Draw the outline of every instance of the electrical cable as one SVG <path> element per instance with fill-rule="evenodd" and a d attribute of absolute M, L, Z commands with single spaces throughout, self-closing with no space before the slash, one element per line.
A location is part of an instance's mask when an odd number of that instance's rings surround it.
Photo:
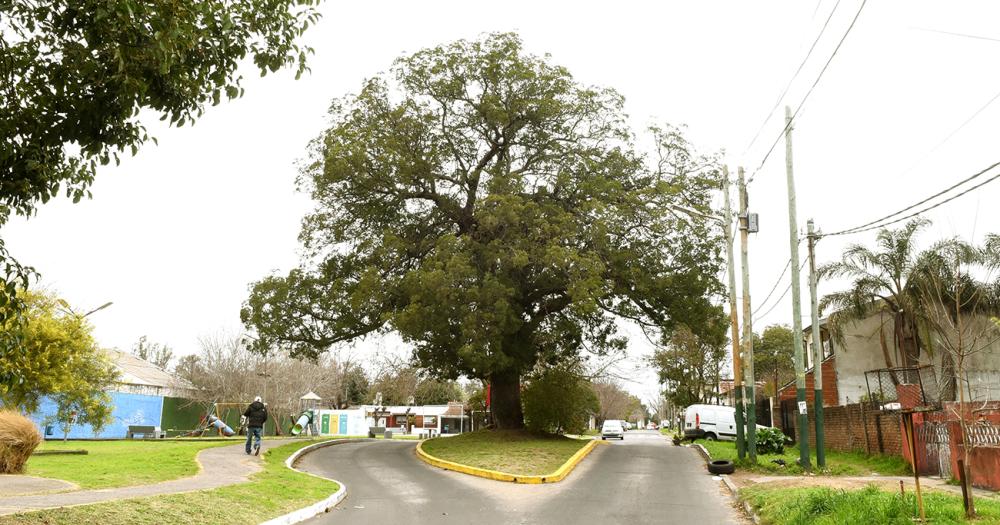
<path fill-rule="evenodd" d="M 862 1 L 854 17 L 827 61 L 826 62 L 815 80 L 798 105 L 793 113 L 777 136 L 758 166 L 750 176 L 747 181 L 748 185 L 753 182 L 755 176 L 762 168 L 766 162 L 783 135 L 786 133 L 813 91 L 820 81 L 834 58 L 855 25 L 863 9 L 867 3 L 867 0 Z"/>
<path fill-rule="evenodd" d="M 753 146 L 767 123 L 771 118 L 788 92 L 791 86 L 807 62 L 822 36 L 840 3 L 840 0 L 837 0 L 816 37 L 812 43 L 805 56 L 792 76 L 789 80 L 772 108 L 766 116 L 755 134 L 741 156 L 745 155 Z M 816 7 L 818 11 L 819 2 Z"/>
<path fill-rule="evenodd" d="M 962 185 L 979 177 L 1000 165 L 999 160 L 988 167 L 937 193 L 903 209 L 873 221 L 855 227 L 820 235 L 823 237 L 859 233 L 888 226 L 916 216 L 925 213 L 979 188 L 1000 177 L 1000 172 L 984 181 L 944 200 L 918 211 L 888 222 L 882 222 L 887 219 L 902 214 L 950 191 Z"/>
<path fill-rule="evenodd" d="M 751 312 L 751 316 L 756 315 L 757 312 L 766 304 L 777 288 L 785 274 L 790 266 L 791 258 L 786 261 L 784 268 L 772 287 L 770 291 L 767 295 L 761 302 L 757 309 Z"/>

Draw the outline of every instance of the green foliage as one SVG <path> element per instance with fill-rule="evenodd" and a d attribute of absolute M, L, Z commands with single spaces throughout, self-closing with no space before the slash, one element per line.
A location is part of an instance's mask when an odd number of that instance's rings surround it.
<path fill-rule="evenodd" d="M 153 364 L 161 369 L 166 370 L 174 356 L 173 351 L 170 347 L 164 344 L 149 341 L 146 335 L 141 336 L 132 349 L 132 354 Z"/>
<path fill-rule="evenodd" d="M 794 336 L 792 331 L 787 325 L 772 325 L 765 328 L 762 334 L 759 338 L 755 335 L 753 347 L 755 373 L 757 377 L 771 382 L 770 395 L 774 396 L 777 390 L 785 380 L 794 374 L 793 360 L 794 348 Z"/>
<path fill-rule="evenodd" d="M 462 400 L 464 395 L 458 384 L 454 381 L 442 380 L 431 378 L 423 379 L 417 386 L 414 396 L 416 405 L 440 405 Z"/>
<path fill-rule="evenodd" d="M 728 321 L 720 307 L 711 307 L 710 312 L 711 317 L 698 326 L 698 333 L 684 325 L 674 332 L 666 342 L 665 346 L 658 348 L 648 360 L 658 371 L 660 381 L 666 388 L 664 395 L 673 405 L 682 407 L 697 403 L 708 402 L 717 394 L 716 388 L 719 383 L 721 369 L 726 357 L 726 333 Z"/>
<path fill-rule="evenodd" d="M 915 522 L 917 506 L 914 493 L 910 490 L 903 496 L 894 490 L 886 492 L 873 484 L 858 490 L 846 490 L 821 487 L 803 488 L 769 488 L 767 484 L 741 489 L 740 494 L 750 502 L 765 523 L 777 525 L 837 525 L 850 523 L 891 524 L 906 525 Z M 928 522 L 953 524 L 966 523 L 960 496 L 925 490 L 923 497 Z M 1000 520 L 1000 502 L 980 497 L 976 505 L 981 518 L 974 523 L 994 523 Z"/>
<path fill-rule="evenodd" d="M 909 464 L 899 456 L 869 455 L 858 452 L 843 452 L 832 450 L 826 450 L 826 469 L 821 471 L 814 469 L 813 473 L 838 476 L 867 476 L 874 472 L 881 475 L 900 476 L 911 474 Z M 766 453 L 759 450 L 757 464 L 750 463 L 749 458 L 739 461 L 734 442 L 697 440 L 697 442 L 706 448 L 713 459 L 726 459 L 734 461 L 740 468 L 762 473 L 782 475 L 803 475 L 806 471 L 798 464 L 799 454 L 797 449 L 789 448 L 778 454 Z M 812 465 L 816 465 L 815 451 L 813 450 Z M 785 464 L 775 463 L 776 459 Z"/>
<path fill-rule="evenodd" d="M 553 368 L 545 371 L 529 380 L 522 394 L 526 427 L 535 432 L 581 434 L 586 428 L 589 417 L 601 409 L 596 395 L 589 384 L 572 371 L 564 368 Z"/>
<path fill-rule="evenodd" d="M 334 101 L 330 111 L 331 128 L 313 142 L 298 184 L 316 201 L 317 211 L 305 219 L 301 237 L 309 256 L 306 263 L 284 276 L 269 276 L 254 284 L 240 318 L 260 336 L 259 348 L 283 347 L 302 355 L 314 355 L 337 343 L 395 329 L 413 347 L 420 366 L 440 378 L 464 376 L 492 381 L 498 424 L 519 426 L 518 377 L 540 363 L 552 365 L 577 355 L 585 346 L 600 354 L 624 351 L 625 339 L 615 330 L 618 316 L 634 318 L 669 332 L 681 322 L 697 327 L 710 317 L 711 297 L 720 291 L 718 230 L 703 216 L 711 214 L 710 194 L 717 185 L 716 158 L 698 156 L 676 128 L 654 129 L 657 157 L 650 160 L 637 153 L 625 122 L 622 99 L 615 91 L 579 85 L 565 69 L 524 52 L 515 34 L 493 34 L 480 41 L 459 41 L 399 58 L 390 73 L 364 82 L 359 93 Z"/>
<path fill-rule="evenodd" d="M 90 424 L 99 429 L 110 421 L 110 398 L 105 392 L 119 375 L 104 353 L 97 346 L 91 335 L 91 327 L 82 316 L 66 311 L 65 302 L 52 295 L 36 292 L 19 291 L 18 295 L 25 301 L 25 322 L 21 328 L 20 338 L 25 350 L 23 358 L 12 354 L 0 356 L 0 369 L 17 368 L 24 379 L 21 383 L 0 387 L 0 404 L 16 407 L 26 412 L 35 411 L 41 396 L 50 395 L 58 405 L 58 421 L 64 424 Z"/>
<path fill-rule="evenodd" d="M 772 427 L 767 427 L 756 430 L 756 445 L 758 453 L 767 454 L 783 454 L 786 444 L 791 442 L 791 438 L 785 435 L 780 429 Z"/>

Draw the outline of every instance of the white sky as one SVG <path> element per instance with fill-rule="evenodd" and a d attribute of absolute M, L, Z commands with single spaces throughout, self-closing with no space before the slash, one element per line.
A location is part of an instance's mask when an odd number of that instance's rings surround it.
<path fill-rule="evenodd" d="M 183 354 L 197 351 L 197 336 L 240 328 L 238 310 L 251 282 L 274 270 L 284 273 L 297 264 L 299 220 L 311 207 L 307 196 L 294 193 L 295 162 L 304 155 L 306 142 L 322 130 L 329 100 L 358 89 L 363 79 L 384 70 L 402 53 L 494 31 L 518 31 L 530 53 L 548 53 L 582 82 L 613 87 L 623 94 L 637 130 L 654 121 L 689 125 L 689 138 L 704 151 L 724 149 L 732 170 L 741 163 L 752 173 L 784 124 L 779 108 L 750 152 L 742 154 L 836 2 L 799 0 L 779 2 L 628 2 L 615 7 L 598 2 L 433 2 L 326 2 L 322 21 L 306 33 L 305 42 L 315 47 L 311 74 L 296 82 L 289 71 L 261 79 L 247 66 L 246 97 L 214 107 L 192 128 L 168 129 L 152 118 L 147 124 L 160 141 L 114 168 L 102 169 L 93 190 L 95 199 L 75 205 L 63 200 L 44 205 L 31 220 L 15 219 L 1 231 L 13 255 L 42 272 L 42 284 L 84 310 L 112 300 L 115 305 L 92 316 L 100 343 L 127 350 L 143 333 Z M 994 103 L 943 145 L 933 149 L 1000 90 L 1000 41 L 952 36 L 919 28 L 999 38 L 1000 4 L 993 2 L 870 1 L 797 121 L 794 138 L 799 227 L 811 216 L 827 232 L 863 223 L 913 203 L 996 161 L 1000 102 Z M 789 257 L 783 142 L 779 143 L 750 188 L 751 210 L 760 214 L 761 232 L 751 239 L 752 297 L 765 297 Z M 947 235 L 976 236 L 997 230 L 999 181 L 928 214 L 935 224 L 922 239 L 927 243 Z M 795 107 L 853 18 L 861 0 L 842 0 L 824 36 L 785 99 Z M 637 378 L 626 386 L 645 400 L 657 393 L 655 373 L 636 364 L 649 350 L 639 336 L 621 373 Z M 871 242 L 874 233 L 823 240 L 817 253 L 820 263 L 836 257 L 847 242 Z M 791 320 L 788 296 L 755 326 Z M 392 341 L 358 346 L 354 353 L 393 348 Z M 803 278 L 803 301 L 808 306 L 808 289 Z M 772 300 L 786 288 L 787 275 Z"/>

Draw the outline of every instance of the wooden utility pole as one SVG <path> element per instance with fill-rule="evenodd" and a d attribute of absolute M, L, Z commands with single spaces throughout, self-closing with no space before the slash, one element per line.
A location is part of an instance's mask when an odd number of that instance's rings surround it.
<path fill-rule="evenodd" d="M 739 183 L 741 247 L 741 255 L 743 302 L 743 338 L 742 342 L 743 356 L 744 405 L 746 409 L 746 429 L 747 453 L 751 461 L 755 463 L 757 458 L 755 434 L 756 428 L 756 409 L 753 366 L 753 348 L 752 317 L 749 281 L 748 248 L 748 235 L 750 227 L 749 221 L 748 200 L 743 167 L 738 167 Z"/>
<path fill-rule="evenodd" d="M 732 390 L 734 397 L 736 432 L 736 446 L 739 459 L 744 459 L 746 450 L 745 435 L 744 436 L 742 362 L 741 355 L 736 295 L 735 269 L 733 251 L 734 237 L 732 229 L 732 218 L 729 188 L 730 190 L 728 166 L 724 166 L 722 188 L 724 195 L 724 227 L 727 247 L 728 265 L 728 279 L 730 310 L 733 372 L 733 383 Z"/>
<path fill-rule="evenodd" d="M 811 310 L 811 333 L 813 356 L 814 390 L 814 405 L 816 460 L 817 466 L 821 468 L 825 467 L 823 391 L 823 380 L 822 363 L 824 358 L 822 346 L 817 294 L 817 283 L 818 279 L 815 260 L 815 245 L 819 235 L 815 231 L 814 223 L 811 218 L 807 223 L 807 233 L 810 276 L 809 278 Z"/>
<path fill-rule="evenodd" d="M 809 431 L 808 425 L 803 334 L 801 319 L 800 288 L 797 218 L 792 156 L 792 119 L 790 107 L 785 106 L 786 172 L 788 199 L 789 225 L 791 260 L 790 265 L 793 314 L 793 336 L 797 402 L 798 407 L 796 428 L 800 454 L 800 465 L 806 469 L 811 469 L 808 438 Z"/>

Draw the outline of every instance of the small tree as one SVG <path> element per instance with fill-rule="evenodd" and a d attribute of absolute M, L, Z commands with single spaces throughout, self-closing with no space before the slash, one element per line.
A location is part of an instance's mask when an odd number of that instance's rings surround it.
<path fill-rule="evenodd" d="M 772 325 L 765 328 L 760 338 L 755 337 L 753 348 L 755 373 L 760 377 L 770 380 L 771 384 L 769 395 L 777 396 L 777 390 L 784 380 L 794 373 L 793 365 L 794 337 L 792 330 L 787 325 Z"/>
<path fill-rule="evenodd" d="M 167 369 L 174 356 L 173 350 L 168 346 L 164 344 L 149 341 L 146 335 L 142 335 L 139 339 L 133 346 L 132 350 L 132 354 L 139 358 L 147 361 L 164 370 Z"/>
<path fill-rule="evenodd" d="M 598 403 L 598 408 L 596 420 L 597 425 L 602 425 L 605 420 L 612 419 L 624 419 L 629 411 L 631 400 L 630 396 L 618 383 L 611 379 L 607 378 L 601 378 L 592 382 L 591 387 L 597 397 Z"/>
<path fill-rule="evenodd" d="M 675 331 L 665 346 L 657 349 L 648 361 L 658 369 L 660 381 L 667 388 L 666 397 L 676 406 L 686 406 L 697 403 L 710 402 L 713 398 L 717 399 L 720 370 L 726 356 L 725 326 L 719 309 L 719 315 L 706 326 L 702 326 L 698 333 L 685 325 Z"/>
<path fill-rule="evenodd" d="M 1000 267 L 1000 236 L 990 235 L 984 247 L 976 247 L 955 238 L 941 242 L 923 256 L 921 262 L 921 284 L 922 314 L 932 336 L 933 351 L 942 353 L 941 393 L 957 391 L 959 404 L 952 411 L 960 423 L 965 483 L 970 483 L 972 466 L 970 462 L 973 443 L 970 439 L 970 428 L 976 420 L 968 403 L 972 401 L 969 377 L 970 359 L 983 351 L 1000 336 L 1000 328 L 988 318 L 1000 314 L 1000 281 L 991 282 L 993 271 Z M 965 506 L 968 518 L 975 515 L 972 488 L 967 486 Z"/>
<path fill-rule="evenodd" d="M 597 396 L 579 374 L 564 368 L 552 368 L 544 371 L 530 379 L 522 394 L 526 427 L 533 431 L 551 433 L 581 433 L 586 430 L 588 420 L 591 415 L 597 413 L 600 408 Z"/>

